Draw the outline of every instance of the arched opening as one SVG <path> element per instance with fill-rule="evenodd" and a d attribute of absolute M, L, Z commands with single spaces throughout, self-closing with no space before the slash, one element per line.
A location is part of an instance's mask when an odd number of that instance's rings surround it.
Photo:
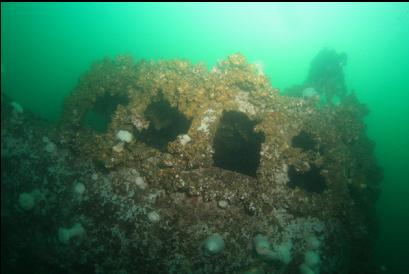
<path fill-rule="evenodd" d="M 291 165 L 288 171 L 289 181 L 289 186 L 293 188 L 295 187 L 299 187 L 306 191 L 316 193 L 321 193 L 325 190 L 326 184 L 325 179 L 320 173 L 321 169 L 315 166 L 311 166 L 310 170 L 303 172 L 299 172 Z"/>
<path fill-rule="evenodd" d="M 98 132 L 102 133 L 107 131 L 108 126 L 111 121 L 113 115 L 119 105 L 125 106 L 129 103 L 129 99 L 125 96 L 117 95 L 104 94 L 103 96 L 98 97 L 96 101 L 93 106 L 93 108 L 86 113 L 84 120 L 85 125 L 93 129 Z"/>
<path fill-rule="evenodd" d="M 151 103 L 146 109 L 143 116 L 149 121 L 149 127 L 141 132 L 137 134 L 137 138 L 148 145 L 163 151 L 166 150 L 168 143 L 175 140 L 178 135 L 187 133 L 192 122 L 182 113 L 176 108 L 171 106 L 168 101 L 161 99 L 159 101 Z"/>
<path fill-rule="evenodd" d="M 237 172 L 251 176 L 256 177 L 256 172 L 260 163 L 260 155 L 261 143 L 264 141 L 265 137 L 263 133 L 254 132 L 255 121 L 250 120 L 244 113 L 235 111 L 224 111 L 220 120 L 213 143 L 213 147 L 215 152 L 213 156 L 214 164 L 217 167 Z"/>
<path fill-rule="evenodd" d="M 304 151 L 312 150 L 315 148 L 316 144 L 316 143 L 312 137 L 309 133 L 305 131 L 301 131 L 300 133 L 292 138 L 291 143 L 293 147 L 301 148 Z"/>

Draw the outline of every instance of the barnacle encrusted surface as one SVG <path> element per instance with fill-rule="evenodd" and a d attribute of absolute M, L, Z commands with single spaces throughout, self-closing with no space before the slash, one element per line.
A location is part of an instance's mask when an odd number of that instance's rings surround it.
<path fill-rule="evenodd" d="M 2 165 L 8 165 L 7 172 L 16 172 L 17 176 L 2 177 L 2 202 L 7 204 L 1 223 L 21 223 L 21 231 L 14 231 L 11 235 L 27 234 L 26 238 L 36 237 L 49 239 L 41 252 L 47 252 L 51 264 L 61 273 L 297 273 L 307 250 L 307 239 L 314 237 L 320 240 L 321 273 L 360 270 L 369 256 L 366 252 L 374 235 L 373 209 L 379 190 L 380 172 L 373 155 L 373 145 L 366 135 L 363 119 L 367 111 L 353 94 L 345 95 L 339 105 L 320 105 L 315 97 L 289 97 L 281 95 L 257 66 L 248 63 L 244 56 L 235 53 L 209 71 L 204 65 L 196 65 L 186 61 L 135 62 L 131 57 L 123 56 L 98 62 L 82 77 L 77 87 L 65 102 L 63 118 L 58 127 L 44 125 L 29 112 L 8 114 L 14 112 L 2 97 Z M 252 245 L 255 235 L 261 235 L 273 248 L 291 242 L 291 260 L 284 264 L 281 260 L 267 261 L 259 256 Z M 19 193 L 28 192 L 38 188 L 45 196 L 30 212 L 22 212 L 17 203 Z M 86 233 L 62 245 L 56 240 L 59 227 L 69 227 L 80 223 Z M 211 256 L 203 254 L 203 244 L 213 234 L 223 239 L 223 249 Z M 45 136 L 56 145 L 55 151 L 47 154 L 43 140 Z M 13 251 L 8 267 L 13 270 L 21 258 Z M 31 184 L 12 184 L 7 180 L 26 181 L 29 176 Z M 24 225 L 32 220 L 37 224 L 27 232 Z M 80 182 L 84 188 L 80 196 L 74 189 Z M 13 241 L 13 237 L 4 240 L 2 231 L 2 241 Z M 48 232 L 40 232 L 45 224 Z"/>

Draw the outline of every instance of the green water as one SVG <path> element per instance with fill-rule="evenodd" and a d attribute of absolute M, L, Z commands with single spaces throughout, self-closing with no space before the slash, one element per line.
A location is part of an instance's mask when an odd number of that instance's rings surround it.
<path fill-rule="evenodd" d="M 371 112 L 367 119 L 368 134 L 376 143 L 376 154 L 385 174 L 378 209 L 380 221 L 376 260 L 392 273 L 403 273 L 409 268 L 407 260 L 409 237 L 409 170 L 409 3 L 311 4 L 96 4 L 63 4 L 57 3 L 31 4 L 1 3 L 1 61 L 2 65 L 1 90 L 25 107 L 52 121 L 57 121 L 61 113 L 63 100 L 77 84 L 80 75 L 88 69 L 91 63 L 104 57 L 127 53 L 131 54 L 137 59 L 166 59 L 179 58 L 188 59 L 195 63 L 204 62 L 210 68 L 219 60 L 233 53 L 241 52 L 251 61 L 263 66 L 273 85 L 282 90 L 305 79 L 311 58 L 324 46 L 348 53 L 348 63 L 345 69 L 346 80 L 350 90 L 355 90 L 360 100 L 368 106 Z"/>

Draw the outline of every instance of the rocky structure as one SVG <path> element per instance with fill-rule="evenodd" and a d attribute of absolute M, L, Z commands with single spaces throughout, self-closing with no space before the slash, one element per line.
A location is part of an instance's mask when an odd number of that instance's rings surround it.
<path fill-rule="evenodd" d="M 368 257 L 376 231 L 374 208 L 382 176 L 373 154 L 373 143 L 367 138 L 363 118 L 368 112 L 353 94 L 343 96 L 339 105 L 321 105 L 316 96 L 292 97 L 280 95 L 257 66 L 248 63 L 243 55 L 234 54 L 209 71 L 202 65 L 194 65 L 185 61 L 134 62 L 130 57 L 122 56 L 97 63 L 82 77 L 77 87 L 66 101 L 62 121 L 58 126 L 46 124 L 27 111 L 16 113 L 7 99 L 2 97 L 2 231 L 2 270 L 9 273 L 25 272 L 21 262 L 29 257 L 36 272 L 77 273 L 375 273 Z M 37 193 L 26 209 L 19 204 L 19 196 L 24 193 L 25 206 L 30 193 Z"/>

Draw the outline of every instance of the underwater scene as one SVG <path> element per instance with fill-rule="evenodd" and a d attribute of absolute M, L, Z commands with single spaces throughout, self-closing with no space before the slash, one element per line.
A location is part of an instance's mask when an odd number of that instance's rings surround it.
<path fill-rule="evenodd" d="M 168 273 L 179 274 L 239 273 L 244 274 L 409 273 L 409 3 L 1 3 L 1 273 L 108 273 L 117 274 Z"/>

